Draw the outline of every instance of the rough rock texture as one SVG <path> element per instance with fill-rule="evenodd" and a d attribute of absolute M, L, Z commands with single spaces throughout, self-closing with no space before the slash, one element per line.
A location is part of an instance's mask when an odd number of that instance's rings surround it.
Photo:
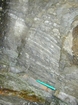
<path fill-rule="evenodd" d="M 78 100 L 78 1 L 76 0 L 25 0 L 6 0 L 5 20 L 5 28 L 3 32 L 2 39 L 0 43 L 1 47 L 0 52 L 0 69 L 3 74 L 6 72 L 10 72 L 17 76 L 18 78 L 17 74 L 19 74 L 21 78 L 25 77 L 26 79 L 26 82 L 32 86 L 36 88 L 40 87 L 39 90 L 45 90 L 44 93 L 45 94 L 47 90 L 50 94 L 47 96 L 51 98 L 52 91 L 47 89 L 39 84 L 34 80 L 39 79 L 56 87 L 57 90 L 60 90 L 64 92 L 77 98 Z M 24 90 L 23 85 L 19 87 Z M 57 102 L 52 102 L 56 105 Z M 26 78 L 26 74 L 29 77 L 27 78 Z M 16 84 L 14 88 L 17 88 Z M 8 80 L 8 78 L 6 82 L 7 84 Z M 13 85 L 12 83 L 9 85 Z M 6 86 L 5 84 L 4 89 Z M 43 94 L 42 97 L 44 98 Z M 61 101 L 60 104 L 61 105 Z"/>
<path fill-rule="evenodd" d="M 23 99 L 17 98 L 19 97 L 10 96 L 6 97 L 8 96 L 0 96 L 0 105 L 41 105 L 43 104 L 39 104 L 35 102 L 29 102 Z"/>
<path fill-rule="evenodd" d="M 72 34 L 73 36 L 73 48 L 72 46 L 73 54 L 73 60 L 74 64 L 77 64 L 78 66 L 78 24 L 73 30 Z"/>

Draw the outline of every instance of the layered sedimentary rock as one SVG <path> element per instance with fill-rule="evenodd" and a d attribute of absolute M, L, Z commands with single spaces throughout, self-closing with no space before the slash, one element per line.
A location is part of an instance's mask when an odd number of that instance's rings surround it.
<path fill-rule="evenodd" d="M 3 31 L 4 35 L 3 34 L 3 39 L 1 43 L 0 56 L 0 68 L 1 72 L 8 72 L 13 73 L 13 75 L 18 77 L 18 73 L 20 77 L 20 78 L 25 79 L 28 84 L 33 85 L 33 87 L 43 90 L 45 90 L 44 93 L 45 95 L 46 91 L 48 91 L 46 97 L 51 97 L 51 92 L 54 92 L 53 91 L 45 89 L 46 88 L 41 86 L 41 85 L 37 84 L 35 80 L 39 79 L 56 87 L 57 90 L 59 90 L 63 91 L 68 94 L 78 98 L 78 90 L 77 92 L 78 86 L 78 75 L 77 77 L 78 71 L 78 55 L 78 48 L 77 50 L 78 44 L 77 36 L 78 24 L 77 16 L 78 14 L 78 1 L 68 0 L 59 0 L 61 1 L 55 0 L 36 0 L 38 1 L 32 0 L 11 0 L 13 1 L 6 0 L 6 5 L 5 16 L 4 21 L 5 19 L 5 27 Z M 21 86 L 20 92 L 23 88 L 23 86 Z M 16 84 L 16 82 L 15 81 L 12 83 Z M 15 90 L 17 87 L 15 84 Z M 36 92 L 39 90 L 33 90 Z M 6 74 L 5 78 L 8 75 Z M 9 88 L 11 84 L 10 83 Z M 43 94 L 42 97 L 44 97 Z M 7 81 L 8 83 L 8 78 Z M 4 88 L 6 87 L 5 85 Z M 37 88 L 40 87 L 42 88 Z"/>

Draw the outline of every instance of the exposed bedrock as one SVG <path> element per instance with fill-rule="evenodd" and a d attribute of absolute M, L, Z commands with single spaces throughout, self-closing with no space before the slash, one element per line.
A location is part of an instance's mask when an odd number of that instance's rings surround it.
<path fill-rule="evenodd" d="M 1 30 L 0 45 L 0 69 L 1 73 L 7 77 L 7 73 L 9 73 L 9 77 L 13 75 L 22 79 L 29 85 L 26 86 L 30 85 L 28 88 L 32 86 L 34 87 L 29 89 L 32 90 L 36 93 L 35 94 L 40 92 L 40 95 L 46 100 L 47 96 L 48 97 L 51 103 L 51 97 L 54 105 L 54 103 L 58 103 L 58 100 L 54 101 L 54 97 L 52 97 L 52 95 L 53 91 L 50 90 L 45 87 L 44 87 L 36 82 L 37 79 L 41 80 L 53 86 L 57 89 L 77 98 L 78 100 L 78 1 L 76 0 L 24 0 L 6 0 L 5 3 L 6 3 L 5 8 L 1 7 L 0 12 L 3 11 L 4 15 L 1 15 L 1 23 L 4 19 L 4 23 L 0 26 L 5 28 L 1 29 L 0 27 Z M 9 87 L 6 86 L 7 82 L 8 84 L 8 79 L 6 77 L 6 82 L 5 85 L 2 85 L 4 82 L 2 78 L 0 83 L 1 87 L 13 90 L 19 91 L 24 90 L 26 89 L 22 87 L 25 85 L 24 84 L 20 86 L 20 90 L 18 88 L 17 81 L 16 83 L 14 78 L 13 83 L 16 85 L 13 85 L 10 81 Z M 44 91 L 44 94 L 49 94 L 45 96 L 43 95 L 42 90 Z M 23 80 L 19 80 L 21 84 Z M 60 105 L 62 104 L 59 100 Z M 34 90 L 32 89 L 35 88 Z"/>

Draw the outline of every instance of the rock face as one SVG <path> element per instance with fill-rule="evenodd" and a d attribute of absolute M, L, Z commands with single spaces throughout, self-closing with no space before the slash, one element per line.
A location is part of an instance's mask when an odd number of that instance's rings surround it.
<path fill-rule="evenodd" d="M 57 90 L 60 90 L 64 92 L 77 98 L 78 100 L 78 75 L 78 24 L 78 1 L 76 0 L 49 0 L 10 0 L 12 1 L 6 0 L 2 0 L 6 2 L 6 4 L 4 14 L 4 20 L 5 27 L 2 25 L 4 27 L 3 31 L 1 28 L 0 56 L 0 69 L 1 73 L 5 74 L 5 73 L 13 73 L 14 76 L 26 79 L 26 82 L 37 89 L 37 88 L 42 90 L 43 89 L 44 90 L 44 94 L 49 94 L 45 96 L 41 95 L 42 91 L 41 90 L 40 95 L 44 98 L 48 97 L 53 98 L 51 97 L 52 92 L 51 90 L 47 90 L 46 87 L 42 87 L 41 85 L 37 84 L 36 79 L 39 79 L 56 87 Z M 12 83 L 6 88 L 11 88 L 12 85 L 12 90 L 19 90 L 16 85 L 18 83 L 14 81 L 13 83 L 15 84 L 15 88 L 14 88 Z M 22 87 L 24 86 L 20 86 L 20 91 L 26 89 Z M 2 85 L 3 81 L 0 85 L 4 87 L 5 89 L 6 85 Z M 6 77 L 8 75 L 7 74 L 4 76 Z M 6 82 L 7 83 L 8 82 L 8 78 Z M 35 93 L 36 95 L 36 89 L 35 91 L 34 89 Z M 29 89 L 28 85 L 27 86 Z M 48 91 L 47 93 L 45 92 Z"/>
<path fill-rule="evenodd" d="M 24 100 L 17 97 L 8 96 L 10 97 L 2 96 L 0 96 L 0 104 L 3 105 L 38 105 L 38 104 L 39 103 L 33 102 L 29 102 Z M 39 104 L 40 105 L 41 105 L 43 104 Z"/>
<path fill-rule="evenodd" d="M 73 60 L 74 64 L 77 64 L 78 66 L 78 24 L 73 30 L 72 34 L 73 36 L 73 48 L 72 46 L 73 54 Z"/>

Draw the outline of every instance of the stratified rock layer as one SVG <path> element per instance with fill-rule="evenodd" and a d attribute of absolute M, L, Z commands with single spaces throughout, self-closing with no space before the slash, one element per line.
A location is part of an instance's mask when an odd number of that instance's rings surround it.
<path fill-rule="evenodd" d="M 5 74 L 5 72 L 13 73 L 14 75 L 18 77 L 17 74 L 19 74 L 22 79 L 27 75 L 29 79 L 26 79 L 26 83 L 27 82 L 32 86 L 36 88 L 38 88 L 39 84 L 37 84 L 36 79 L 39 79 L 56 87 L 57 90 L 60 90 L 64 92 L 77 98 L 78 99 L 78 48 L 78 39 L 76 34 L 78 34 L 77 32 L 78 24 L 78 19 L 76 18 L 78 14 L 78 1 L 76 0 L 49 0 L 36 0 L 38 1 L 32 0 L 11 0 L 13 1 L 6 0 L 7 6 L 6 5 L 5 16 L 5 30 L 1 32 L 5 35 L 2 35 L 2 41 L 0 45 L 2 45 L 0 51 L 0 69 L 3 74 Z M 42 87 L 38 89 L 40 90 L 41 89 L 45 90 L 44 93 L 45 95 L 47 89 L 44 87 Z M 19 87 L 24 90 L 22 85 Z M 11 84 L 12 86 L 14 85 L 10 82 L 9 88 Z M 50 90 L 49 89 L 50 94 L 49 97 L 50 96 L 52 91 Z M 35 82 L 34 85 L 33 85 L 33 78 Z M 15 84 L 15 89 L 18 89 L 16 85 Z M 6 77 L 7 81 L 9 80 Z M 4 89 L 6 86 L 5 84 Z"/>

